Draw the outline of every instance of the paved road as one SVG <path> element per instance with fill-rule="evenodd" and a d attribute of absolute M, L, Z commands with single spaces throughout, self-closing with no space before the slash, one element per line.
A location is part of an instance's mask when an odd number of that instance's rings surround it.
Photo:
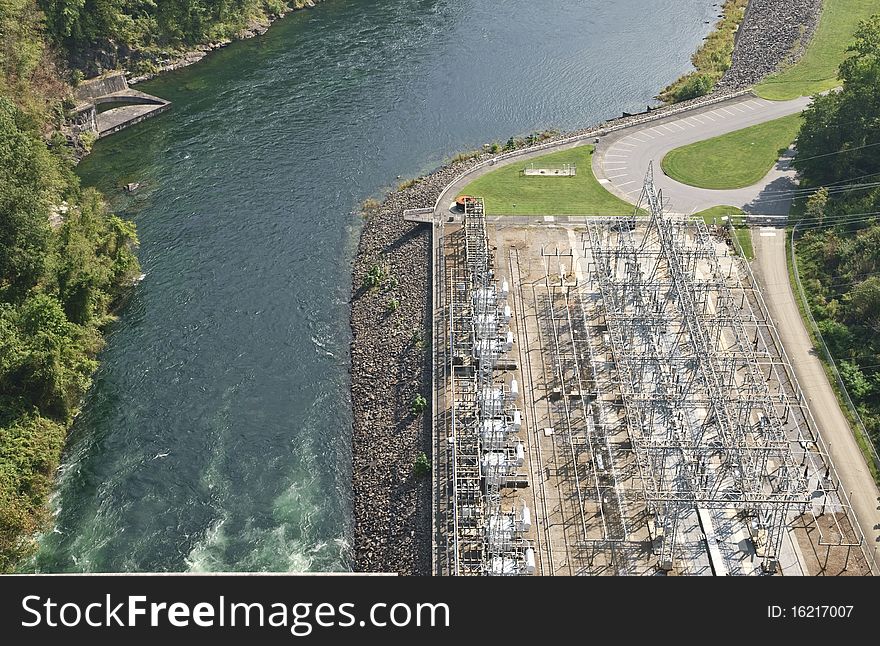
<path fill-rule="evenodd" d="M 789 279 L 786 257 L 786 234 L 783 228 L 764 227 L 752 230 L 756 258 L 753 268 L 782 341 L 803 390 L 809 401 L 809 405 L 845 489 L 850 496 L 854 511 L 868 542 L 868 549 L 873 552 L 875 573 L 880 573 L 880 494 L 840 407 L 801 319 Z"/>
<path fill-rule="evenodd" d="M 737 206 L 750 213 L 773 214 L 787 214 L 788 204 L 773 192 L 790 188 L 794 172 L 789 168 L 789 159 L 784 159 L 760 182 L 750 187 L 733 190 L 718 190 L 700 189 L 682 184 L 664 175 L 660 167 L 661 159 L 672 149 L 802 111 L 809 103 L 811 99 L 803 98 L 782 102 L 770 102 L 749 94 L 704 108 L 612 133 L 601 140 L 593 159 L 593 169 L 596 176 L 610 191 L 632 203 L 637 202 L 649 163 L 653 160 L 655 184 L 663 193 L 668 210 L 680 213 L 691 213 L 719 204 Z"/>

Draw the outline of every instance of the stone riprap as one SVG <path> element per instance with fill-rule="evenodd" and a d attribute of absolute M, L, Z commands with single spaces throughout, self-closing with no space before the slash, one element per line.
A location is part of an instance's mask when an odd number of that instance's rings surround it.
<path fill-rule="evenodd" d="M 751 0 L 747 8 L 746 15 L 737 35 L 731 66 L 717 86 L 717 90 L 728 91 L 751 87 L 772 73 L 799 60 L 803 55 L 818 25 L 822 7 L 822 0 Z"/>

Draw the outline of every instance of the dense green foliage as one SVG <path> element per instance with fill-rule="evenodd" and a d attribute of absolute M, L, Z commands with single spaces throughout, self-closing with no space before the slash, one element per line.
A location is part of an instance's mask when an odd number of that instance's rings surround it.
<path fill-rule="evenodd" d="M 731 66 L 736 32 L 743 19 L 748 0 L 726 0 L 722 8 L 721 17 L 712 31 L 692 57 L 695 70 L 681 77 L 662 91 L 657 97 L 668 103 L 680 102 L 708 94 Z"/>
<path fill-rule="evenodd" d="M 140 272 L 133 248 L 137 241 L 133 225 L 108 213 L 97 191 L 80 187 L 63 146 L 47 145 L 46 137 L 61 120 L 67 88 L 60 80 L 49 48 L 42 43 L 41 18 L 32 0 L 0 0 L 0 26 L 3 36 L 0 46 L 0 571 L 9 571 L 34 549 L 34 534 L 45 529 L 48 516 L 46 501 L 58 465 L 67 430 L 97 365 L 95 357 L 102 344 L 100 328 L 110 319 L 110 313 Z"/>
<path fill-rule="evenodd" d="M 812 311 L 824 338 L 837 361 L 848 390 L 876 443 L 880 432 L 880 188 L 877 184 L 880 177 L 880 19 L 880 14 L 862 23 L 856 33 L 857 41 L 848 49 L 850 56 L 840 66 L 839 75 L 843 82 L 842 92 L 817 97 L 805 114 L 805 121 L 798 139 L 798 155 L 794 163 L 802 175 L 804 186 L 817 189 L 824 186 L 828 191 L 817 191 L 805 206 L 799 230 L 805 231 L 796 244 L 797 259 Z"/>
<path fill-rule="evenodd" d="M 302 6 L 305 1 L 289 2 L 285 0 L 38 0 L 46 16 L 47 29 L 51 39 L 66 50 L 75 64 L 90 71 L 122 64 L 132 67 L 147 65 L 149 60 L 143 54 L 156 53 L 206 42 L 232 38 L 250 24 L 265 22 L 268 15 L 280 14 L 289 6 Z"/>
<path fill-rule="evenodd" d="M 693 186 L 710 189 L 734 189 L 749 186 L 758 182 L 769 172 L 795 139 L 801 124 L 801 117 L 797 114 L 766 122 L 671 150 L 662 160 L 661 165 L 664 172 L 677 181 Z"/>

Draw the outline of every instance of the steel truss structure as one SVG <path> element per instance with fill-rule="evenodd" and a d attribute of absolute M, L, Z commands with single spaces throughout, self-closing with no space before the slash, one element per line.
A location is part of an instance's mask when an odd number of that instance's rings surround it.
<path fill-rule="evenodd" d="M 440 283 L 446 339 L 437 346 L 444 402 L 438 438 L 438 572 L 460 575 L 516 575 L 536 573 L 536 548 L 541 573 L 644 573 L 655 567 L 689 573 L 742 574 L 771 573 L 803 562 L 791 531 L 795 520 L 819 532 L 813 546 L 837 547 L 865 549 L 865 540 L 747 263 L 737 255 L 725 251 L 703 222 L 666 213 L 649 167 L 639 203 L 649 216 L 590 218 L 567 230 L 570 252 L 541 250 L 545 276 L 524 283 L 517 249 L 510 250 L 510 284 L 496 277 L 481 197 L 466 202 L 462 226 L 448 236 Z M 541 518 L 533 533 L 531 511 L 512 490 L 529 483 L 530 475 L 536 477 L 535 512 L 554 519 Z M 516 298 L 518 355 L 526 364 L 518 367 L 512 352 L 511 305 Z M 531 391 L 520 393 L 516 380 L 505 383 L 500 373 L 517 369 Z M 545 491 L 547 465 L 552 465 L 556 499 L 550 505 Z M 527 462 L 520 432 L 531 446 Z M 557 557 L 556 545 L 572 549 Z M 542 459 L 542 445 L 554 449 Z"/>
<path fill-rule="evenodd" d="M 476 198 L 465 205 L 464 224 L 464 265 L 453 270 L 449 288 L 450 315 L 449 320 L 450 375 L 452 407 L 453 553 L 451 572 L 458 575 L 517 575 L 535 573 L 535 552 L 524 536 L 530 525 L 530 510 L 523 504 L 505 508 L 502 495 L 505 488 L 518 485 L 528 478 L 517 472 L 524 462 L 524 447 L 517 437 L 521 422 L 520 411 L 515 408 L 516 384 L 502 384 L 496 376 L 498 368 L 512 348 L 513 338 L 508 326 L 511 315 L 506 303 L 507 284 L 499 285 L 495 277 L 487 239 L 482 199 Z"/>
<path fill-rule="evenodd" d="M 660 568 L 672 569 L 680 517 L 696 510 L 703 524 L 711 519 L 711 510 L 733 510 L 747 524 L 765 571 L 776 571 L 782 541 L 792 514 L 809 510 L 811 489 L 805 451 L 816 443 L 805 423 L 797 393 L 786 391 L 777 375 L 782 363 L 773 346 L 768 316 L 756 310 L 732 261 L 724 268 L 704 223 L 666 215 L 649 169 L 639 204 L 649 209 L 649 218 L 623 219 L 610 227 L 608 222 L 589 222 L 583 249 L 593 261 L 591 276 L 601 293 L 621 393 L 648 509 L 653 514 L 655 542 L 659 544 Z M 712 532 L 704 527 L 708 539 Z"/>

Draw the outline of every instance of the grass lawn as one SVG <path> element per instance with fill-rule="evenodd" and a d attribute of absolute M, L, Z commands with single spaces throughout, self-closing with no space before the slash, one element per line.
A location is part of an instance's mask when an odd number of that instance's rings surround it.
<path fill-rule="evenodd" d="M 585 145 L 571 149 L 508 164 L 481 177 L 468 185 L 462 190 L 462 194 L 484 197 L 486 214 L 495 215 L 631 215 L 635 207 L 611 194 L 598 182 L 592 172 L 591 161 L 594 147 Z M 532 164 L 536 167 L 559 167 L 565 164 L 574 164 L 578 169 L 575 177 L 555 177 L 525 176 L 520 173 L 526 166 Z"/>
<path fill-rule="evenodd" d="M 743 211 L 737 207 L 721 205 L 723 206 L 717 206 L 695 213 L 693 217 L 702 218 L 707 225 L 716 224 L 722 225 L 725 221 L 721 218 L 727 216 L 733 224 L 735 233 L 744 257 L 750 261 L 754 259 L 754 252 L 751 238 L 750 229 L 747 225 L 743 224 L 743 219 L 737 216 L 744 215 Z"/>
<path fill-rule="evenodd" d="M 853 35 L 859 22 L 880 11 L 880 4 L 875 0 L 824 0 L 822 14 L 819 25 L 802 59 L 794 65 L 769 77 L 756 86 L 756 92 L 765 99 L 782 100 L 811 95 L 827 90 L 838 85 L 837 68 L 845 57 L 845 51 L 853 39 Z"/>
<path fill-rule="evenodd" d="M 722 216 L 736 216 L 745 213 L 740 209 L 733 206 L 722 205 L 712 207 L 696 213 L 693 216 L 697 218 L 702 218 L 707 225 L 718 224 L 723 224 Z M 740 224 L 738 219 L 734 218 L 734 223 Z"/>
<path fill-rule="evenodd" d="M 693 186 L 709 189 L 734 189 L 749 186 L 761 180 L 772 168 L 786 148 L 795 140 L 801 125 L 802 117 L 798 114 L 778 119 L 678 148 L 667 153 L 661 164 L 664 172 L 677 181 Z"/>

